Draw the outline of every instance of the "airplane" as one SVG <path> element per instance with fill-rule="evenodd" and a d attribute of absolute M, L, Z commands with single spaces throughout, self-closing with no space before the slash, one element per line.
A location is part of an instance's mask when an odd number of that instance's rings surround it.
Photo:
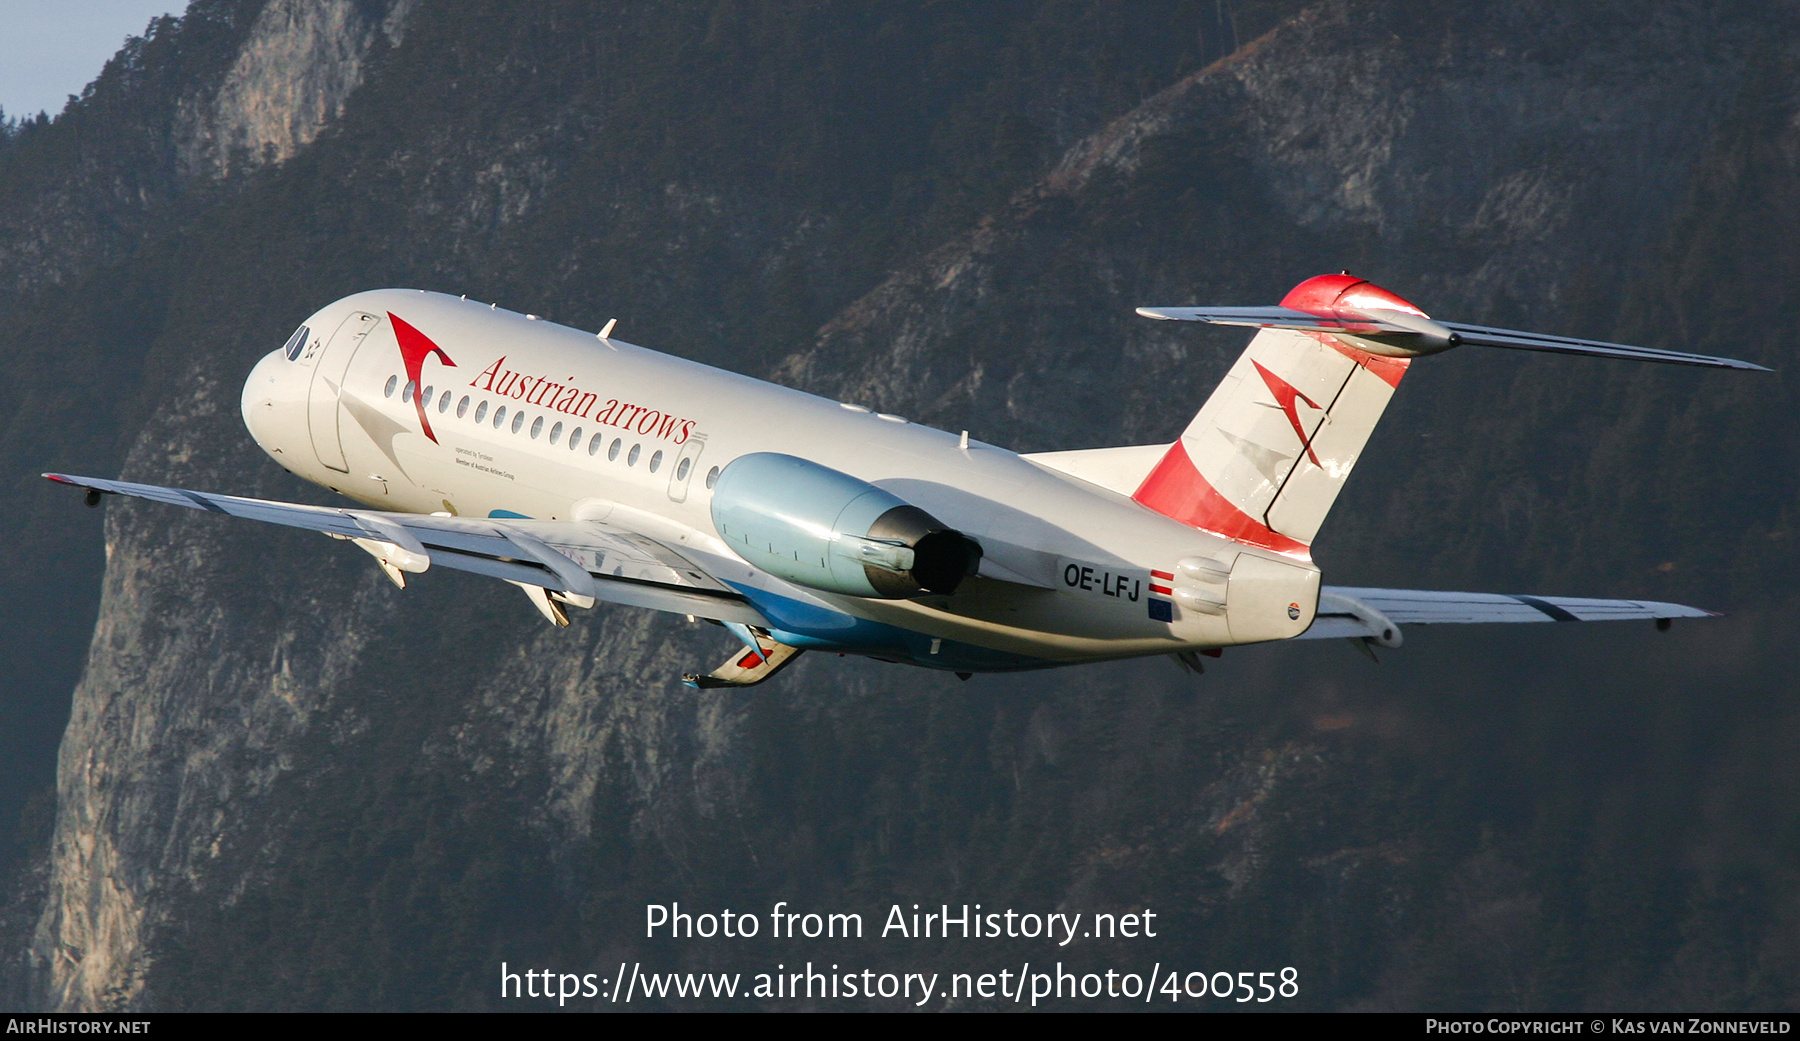
<path fill-rule="evenodd" d="M 551 624 L 568 626 L 568 610 L 604 601 L 718 622 L 743 645 L 715 670 L 681 677 L 694 688 L 744 687 L 765 681 L 809 649 L 974 675 L 1168 654 L 1193 671 L 1223 647 L 1295 639 L 1347 638 L 1366 651 L 1401 646 L 1403 627 L 1422 624 L 1555 622 L 1709 617 L 1713 612 L 1661 602 L 1323 586 L 1310 545 L 1412 361 L 1466 345 L 1767 371 L 1732 359 L 1435 320 L 1397 295 L 1347 272 L 1308 278 L 1272 307 L 1142 307 L 1143 317 L 1255 328 L 1250 345 L 1173 443 L 1026 454 L 662 353 L 615 338 L 616 318 L 595 334 L 445 294 L 402 288 L 357 293 L 322 308 L 251 369 L 240 402 L 249 436 L 282 467 L 367 508 L 312 506 L 64 474 L 43 476 L 85 489 L 90 507 L 110 493 L 321 532 L 366 550 L 397 587 L 437 565 L 513 583 Z"/>

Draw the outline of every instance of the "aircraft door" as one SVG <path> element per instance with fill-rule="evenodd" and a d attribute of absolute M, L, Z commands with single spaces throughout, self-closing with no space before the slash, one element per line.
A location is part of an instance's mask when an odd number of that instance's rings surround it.
<path fill-rule="evenodd" d="M 339 427 L 341 389 L 348 368 L 362 342 L 381 323 L 379 316 L 364 312 L 354 312 L 339 325 L 316 362 L 308 396 L 308 426 L 317 457 L 328 468 L 347 473 L 349 468 L 343 448 Z"/>
<path fill-rule="evenodd" d="M 683 444 L 674 465 L 668 488 L 668 495 L 672 502 L 684 502 L 687 497 L 689 484 L 699 466 L 699 458 L 703 450 L 706 439 L 705 435 L 691 434 Z"/>

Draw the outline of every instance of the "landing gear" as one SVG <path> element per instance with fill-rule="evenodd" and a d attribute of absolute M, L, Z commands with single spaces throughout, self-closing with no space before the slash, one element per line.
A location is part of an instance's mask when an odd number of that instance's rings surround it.
<path fill-rule="evenodd" d="M 687 673 L 682 676 L 683 683 L 697 689 L 711 689 L 723 687 L 744 687 L 756 685 L 768 679 L 784 668 L 802 653 L 802 649 L 780 643 L 757 633 L 754 637 L 758 649 L 752 650 L 747 647 L 737 651 L 720 666 L 708 674 Z"/>
<path fill-rule="evenodd" d="M 1207 648 L 1203 649 L 1179 652 L 1169 655 L 1184 671 L 1197 675 L 1203 674 L 1205 670 L 1200 658 L 1205 657 L 1217 659 L 1222 656 L 1222 648 Z"/>

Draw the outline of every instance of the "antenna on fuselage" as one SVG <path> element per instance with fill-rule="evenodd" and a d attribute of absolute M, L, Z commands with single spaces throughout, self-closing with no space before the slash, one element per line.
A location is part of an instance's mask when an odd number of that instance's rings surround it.
<path fill-rule="evenodd" d="M 617 319 L 611 317 L 597 335 L 597 338 L 607 343 L 608 346 L 616 351 L 616 347 L 611 344 L 611 335 L 617 324 Z"/>

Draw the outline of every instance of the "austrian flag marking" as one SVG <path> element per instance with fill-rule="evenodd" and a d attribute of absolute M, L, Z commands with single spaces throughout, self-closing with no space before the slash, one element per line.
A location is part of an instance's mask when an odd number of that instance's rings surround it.
<path fill-rule="evenodd" d="M 1150 594 L 1147 598 L 1148 615 L 1151 619 L 1166 623 L 1172 623 L 1174 619 L 1172 596 L 1173 573 L 1154 569 L 1151 572 Z"/>

